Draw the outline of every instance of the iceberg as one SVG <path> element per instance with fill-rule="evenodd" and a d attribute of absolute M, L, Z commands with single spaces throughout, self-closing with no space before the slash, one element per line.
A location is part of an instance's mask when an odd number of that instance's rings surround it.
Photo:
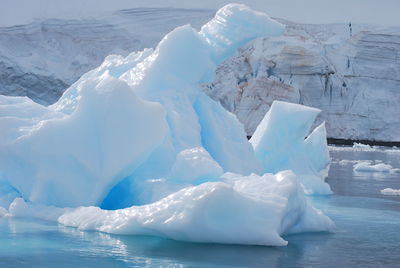
<path fill-rule="evenodd" d="M 0 96 L 0 199 L 3 192 L 8 194 L 1 206 L 7 207 L 10 215 L 16 217 L 32 217 L 56 221 L 68 226 L 119 234 L 152 235 L 187 241 L 282 246 L 287 244 L 282 235 L 312 231 L 330 231 L 334 226 L 332 221 L 308 201 L 304 193 L 330 193 L 329 187 L 324 181 L 329 162 L 324 124 L 309 133 L 311 125 L 319 111 L 312 108 L 280 102 L 275 103 L 257 130 L 257 134 L 248 142 L 244 129 L 235 116 L 202 92 L 201 83 L 210 82 L 216 66 L 239 47 L 254 38 L 279 35 L 284 31 L 284 27 L 264 14 L 252 11 L 244 5 L 230 4 L 218 11 L 215 17 L 198 32 L 188 25 L 177 28 L 163 38 L 156 48 L 132 53 L 125 58 L 118 56 L 108 56 L 102 65 L 84 75 L 65 92 L 58 102 L 47 107 L 36 104 L 26 98 Z"/>

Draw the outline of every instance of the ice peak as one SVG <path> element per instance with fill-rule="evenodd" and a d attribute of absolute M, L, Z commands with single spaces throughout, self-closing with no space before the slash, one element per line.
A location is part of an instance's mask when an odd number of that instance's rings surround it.
<path fill-rule="evenodd" d="M 242 4 L 228 4 L 217 11 L 215 17 L 202 27 L 200 33 L 207 41 L 212 46 L 216 49 L 219 56 L 223 58 L 230 54 L 250 40 L 260 37 L 269 36 L 278 36 L 282 34 L 285 28 L 282 24 L 272 19 L 265 13 L 255 11 Z"/>

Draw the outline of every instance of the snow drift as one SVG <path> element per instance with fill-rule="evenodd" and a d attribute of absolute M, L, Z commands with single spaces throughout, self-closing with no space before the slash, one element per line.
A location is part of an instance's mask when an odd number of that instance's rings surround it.
<path fill-rule="evenodd" d="M 44 218 L 79 228 L 113 233 L 158 235 L 185 241 L 272 245 L 286 245 L 282 235 L 306 231 L 326 231 L 333 227 L 331 220 L 314 208 L 306 199 L 304 193 L 330 193 L 329 186 L 324 183 L 324 174 L 329 162 L 324 124 L 309 134 L 310 127 L 319 111 L 313 108 L 277 102 L 265 118 L 251 142 L 247 141 L 243 127 L 234 116 L 201 92 L 200 84 L 211 81 L 215 66 L 246 42 L 257 37 L 279 35 L 284 27 L 264 14 L 255 12 L 242 5 L 231 4 L 222 8 L 215 17 L 198 32 L 189 26 L 179 27 L 167 35 L 156 48 L 133 53 L 127 57 L 111 56 L 99 67 L 87 73 L 67 90 L 58 102 L 48 108 L 38 105 L 26 98 L 0 97 L 0 164 L 1 200 L 3 207 L 8 201 L 10 215 Z"/>

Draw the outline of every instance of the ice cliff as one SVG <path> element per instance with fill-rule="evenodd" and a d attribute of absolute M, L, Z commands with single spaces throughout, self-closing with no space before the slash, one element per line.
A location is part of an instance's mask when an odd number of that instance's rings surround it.
<path fill-rule="evenodd" d="M 88 72 L 69 88 L 57 102 L 47 107 L 36 103 L 25 97 L 0 96 L 0 200 L 2 207 L 9 205 L 7 215 L 18 217 L 36 217 L 83 229 L 122 234 L 156 235 L 184 241 L 286 246 L 283 235 L 301 232 L 331 230 L 334 226 L 330 219 L 312 206 L 305 193 L 330 194 L 329 185 L 324 182 L 329 164 L 325 129 L 323 124 L 310 133 L 311 126 L 320 110 L 300 105 L 281 102 L 275 102 L 257 129 L 252 141 L 248 141 L 242 125 L 234 116 L 202 91 L 200 84 L 210 83 L 216 66 L 250 40 L 263 36 L 277 36 L 283 34 L 284 26 L 266 15 L 251 10 L 243 5 L 230 4 L 220 9 L 213 18 L 198 31 L 188 25 L 177 28 L 165 36 L 156 48 L 132 53 L 126 57 L 111 55 L 98 67 Z"/>
<path fill-rule="evenodd" d="M 400 141 L 400 108 L 398 104 L 400 100 L 400 63 L 398 57 L 400 50 L 400 29 L 395 27 L 388 28 L 366 25 L 337 24 L 331 25 L 300 25 L 285 21 L 286 31 L 283 36 L 260 38 L 251 42 L 239 50 L 237 54 L 224 62 L 217 68 L 215 80 L 204 87 L 208 95 L 217 100 L 228 110 L 234 113 L 245 126 L 247 134 L 251 136 L 274 100 L 282 100 L 307 105 L 321 109 L 323 113 L 318 117 L 316 125 L 325 120 L 328 137 L 348 139 L 357 139 L 387 141 Z"/>

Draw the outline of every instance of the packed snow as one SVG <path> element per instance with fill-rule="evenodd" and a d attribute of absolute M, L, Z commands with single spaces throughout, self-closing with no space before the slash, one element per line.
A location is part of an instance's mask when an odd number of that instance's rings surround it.
<path fill-rule="evenodd" d="M 386 189 L 381 190 L 380 192 L 384 195 L 400 195 L 400 189 L 384 188 Z"/>
<path fill-rule="evenodd" d="M 310 133 L 310 129 L 320 110 L 300 105 L 277 102 L 272 105 L 250 142 L 237 118 L 203 93 L 200 84 L 211 80 L 216 66 L 244 43 L 261 36 L 274 36 L 282 33 L 283 26 L 262 13 L 255 12 L 243 5 L 230 4 L 218 11 L 215 17 L 198 32 L 188 25 L 179 27 L 164 37 L 156 48 L 133 53 L 127 57 L 111 56 L 99 67 L 87 73 L 67 90 L 58 102 L 46 108 L 23 97 L 0 97 L 0 155 L 0 206 L 9 207 L 10 215 L 16 217 L 33 217 L 50 220 L 85 230 L 96 230 L 108 233 L 154 235 L 187 241 L 281 246 L 288 244 L 281 235 L 313 231 L 330 231 L 334 226 L 333 222 L 306 199 L 305 194 L 331 194 L 329 185 L 324 182 L 329 166 L 329 157 L 324 123 Z"/>

